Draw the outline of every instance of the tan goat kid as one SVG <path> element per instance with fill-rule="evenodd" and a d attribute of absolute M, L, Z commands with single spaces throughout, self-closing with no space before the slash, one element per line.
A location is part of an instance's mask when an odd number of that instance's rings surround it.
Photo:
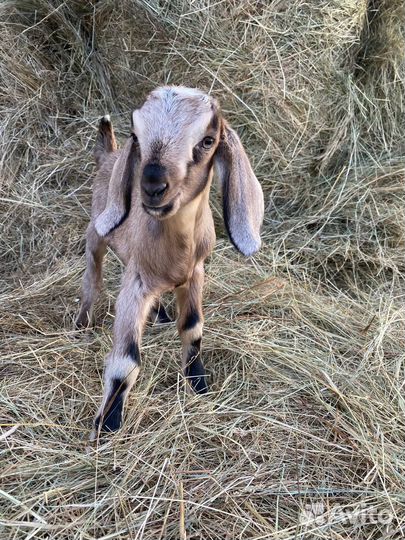
<path fill-rule="evenodd" d="M 141 107 L 132 113 L 132 133 L 122 150 L 118 150 L 109 117 L 104 117 L 100 123 L 95 152 L 98 169 L 93 188 L 92 217 L 87 232 L 86 254 L 87 268 L 83 279 L 81 308 L 76 323 L 78 327 L 87 326 L 91 319 L 93 307 L 102 285 L 102 262 L 108 245 L 114 250 L 126 267 L 120 292 L 117 299 L 112 352 L 107 356 L 104 377 L 105 384 L 103 399 L 95 420 L 92 439 L 101 431 L 115 431 L 121 426 L 124 403 L 138 375 L 140 363 L 139 349 L 143 328 L 148 315 L 159 307 L 159 297 L 165 292 L 175 290 L 178 312 L 177 325 L 183 348 L 182 363 L 186 380 L 196 393 L 207 392 L 206 374 L 201 359 L 201 342 L 203 322 L 202 293 L 204 274 L 204 261 L 214 247 L 215 231 L 208 200 L 214 164 L 222 186 L 224 219 L 229 236 L 235 247 L 247 257 L 260 248 L 260 230 L 264 211 L 263 194 L 239 138 L 222 117 L 215 99 L 198 90 L 181 87 L 161 87 L 152 92 Z M 157 314 L 165 319 L 164 309 Z"/>

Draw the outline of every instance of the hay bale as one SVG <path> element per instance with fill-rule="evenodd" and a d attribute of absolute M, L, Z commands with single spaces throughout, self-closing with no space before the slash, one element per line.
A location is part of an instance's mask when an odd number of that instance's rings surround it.
<path fill-rule="evenodd" d="M 236 538 L 361 538 L 400 537 L 404 527 L 404 328 L 405 177 L 404 96 L 405 9 L 402 0 L 221 1 L 139 0 L 80 2 L 8 0 L 0 5 L 2 40 L 0 45 L 1 129 L 2 292 L 1 427 L 2 460 L 0 503 L 4 538 Z M 212 199 L 219 240 L 208 265 L 205 304 L 204 359 L 212 378 L 212 393 L 207 400 L 184 398 L 179 377 L 179 343 L 173 327 L 146 330 L 142 375 L 130 398 L 125 428 L 102 448 L 85 454 L 86 439 L 100 394 L 103 358 L 111 346 L 112 309 L 122 270 L 111 255 L 106 268 L 107 289 L 97 309 L 99 327 L 85 337 L 70 330 L 83 270 L 83 236 L 90 208 L 93 140 L 98 117 L 109 111 L 121 138 L 128 132 L 130 112 L 153 86 L 164 83 L 196 85 L 218 96 L 225 113 L 244 140 L 266 194 L 265 248 L 249 263 L 236 254 L 225 239 L 216 193 Z M 343 507 L 353 513 L 371 511 L 391 516 L 389 526 L 353 516 L 343 522 L 335 510 Z"/>

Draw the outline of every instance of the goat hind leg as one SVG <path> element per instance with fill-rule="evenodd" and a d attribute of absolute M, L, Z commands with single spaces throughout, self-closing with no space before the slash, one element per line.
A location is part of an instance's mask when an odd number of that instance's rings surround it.
<path fill-rule="evenodd" d="M 86 328 L 92 321 L 93 306 L 97 299 L 101 289 L 103 280 L 102 275 L 102 266 L 103 260 L 107 247 L 105 241 L 100 237 L 91 222 L 87 230 L 86 237 L 86 270 L 83 277 L 82 287 L 81 302 L 80 310 L 75 322 L 76 329 Z"/>

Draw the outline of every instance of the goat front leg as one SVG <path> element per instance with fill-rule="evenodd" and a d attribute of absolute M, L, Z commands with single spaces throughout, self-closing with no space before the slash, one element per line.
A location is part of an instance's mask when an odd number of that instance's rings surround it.
<path fill-rule="evenodd" d="M 97 233 L 92 223 L 87 228 L 86 239 L 86 270 L 83 277 L 82 287 L 81 302 L 80 310 L 75 322 L 75 325 L 78 329 L 87 327 L 91 323 L 94 303 L 95 303 L 102 287 L 102 267 L 103 259 L 105 255 L 107 247 L 105 241 Z"/>
<path fill-rule="evenodd" d="M 126 399 L 130 390 L 136 381 L 140 367 L 140 344 L 143 328 L 149 312 L 156 297 L 142 282 L 137 272 L 128 266 L 124 276 L 122 287 L 116 302 L 116 313 L 113 332 L 113 349 L 106 359 L 104 374 L 104 390 L 103 399 L 94 423 L 94 429 L 90 437 L 91 441 L 95 439 L 100 431 L 116 431 L 121 427 L 123 410 Z"/>
<path fill-rule="evenodd" d="M 178 313 L 177 327 L 182 341 L 182 363 L 183 371 L 187 381 L 195 393 L 206 393 L 208 389 L 205 370 L 201 358 L 201 344 L 203 323 L 202 300 L 202 293 L 204 278 L 204 271 L 203 262 L 199 262 L 196 266 L 190 280 L 185 284 L 176 289 Z"/>

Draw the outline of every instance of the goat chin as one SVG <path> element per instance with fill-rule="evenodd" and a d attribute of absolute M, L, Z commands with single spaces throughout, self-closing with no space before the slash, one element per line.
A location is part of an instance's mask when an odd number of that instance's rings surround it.
<path fill-rule="evenodd" d="M 179 198 L 177 195 L 172 201 L 168 203 L 158 207 L 148 206 L 142 202 L 142 207 L 147 214 L 158 219 L 163 220 L 173 216 L 178 212 L 180 208 L 180 203 Z"/>

